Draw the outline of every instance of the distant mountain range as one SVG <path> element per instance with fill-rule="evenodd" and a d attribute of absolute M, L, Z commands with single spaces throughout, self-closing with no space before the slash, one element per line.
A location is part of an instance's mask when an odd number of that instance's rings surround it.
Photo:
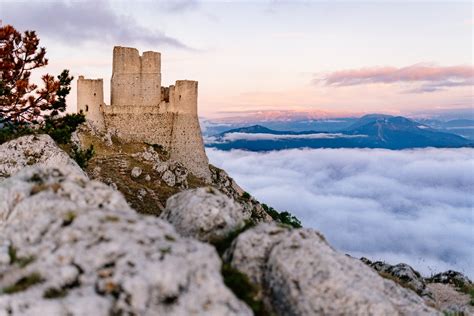
<path fill-rule="evenodd" d="M 461 147 L 473 147 L 474 141 L 451 132 L 450 128 L 461 126 L 469 130 L 466 126 L 474 126 L 474 121 L 462 120 L 447 122 L 438 128 L 434 128 L 426 122 L 422 123 L 400 116 L 394 116 L 378 114 L 370 114 L 354 120 L 344 121 L 344 126 L 339 129 L 324 129 L 300 131 L 288 131 L 276 130 L 260 125 L 247 126 L 228 130 L 206 138 L 206 146 L 224 150 L 237 149 L 243 149 L 253 151 L 263 151 L 300 148 L 377 148 L 398 149 L 432 147 L 452 148 Z"/>

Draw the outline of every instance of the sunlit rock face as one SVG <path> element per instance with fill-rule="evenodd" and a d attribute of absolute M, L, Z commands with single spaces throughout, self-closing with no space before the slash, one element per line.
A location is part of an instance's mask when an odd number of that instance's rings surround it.
<path fill-rule="evenodd" d="M 249 278 L 263 289 L 263 294 L 268 304 L 280 315 L 436 315 L 440 313 L 425 304 L 424 300 L 414 292 L 403 288 L 392 281 L 381 278 L 376 272 L 358 260 L 337 252 L 328 244 L 320 233 L 311 229 L 290 229 L 270 224 L 262 224 L 243 233 L 236 239 L 227 256 L 232 266 L 247 274 Z"/>
<path fill-rule="evenodd" d="M 122 314 L 149 315 L 188 315 L 195 314 L 218 315 L 251 315 L 250 309 L 236 298 L 224 285 L 220 271 L 221 262 L 214 248 L 198 241 L 180 237 L 171 225 L 155 217 L 140 215 L 130 208 L 121 194 L 102 183 L 89 180 L 70 165 L 45 168 L 37 167 L 26 169 L 0 183 L 0 288 L 3 292 L 0 296 L 0 315 L 99 315 Z"/>
<path fill-rule="evenodd" d="M 76 162 L 67 155 L 64 151 L 60 149 L 49 135 L 43 134 L 39 135 L 31 135 L 20 137 L 0 145 L 0 180 L 15 174 L 26 167 L 36 165 L 46 167 L 64 165 L 72 167 L 71 171 L 73 171 L 79 174 L 85 175 Z"/>

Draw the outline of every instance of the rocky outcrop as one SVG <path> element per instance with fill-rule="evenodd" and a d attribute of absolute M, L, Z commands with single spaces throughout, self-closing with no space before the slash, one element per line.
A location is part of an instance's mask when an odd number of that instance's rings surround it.
<path fill-rule="evenodd" d="M 179 236 L 171 225 L 157 218 L 140 215 L 130 208 L 121 194 L 104 184 L 89 180 L 72 167 L 59 165 L 54 168 L 32 168 L 24 170 L 0 183 L 0 293 L 0 315 L 102 315 L 119 314 L 154 315 L 251 315 L 249 308 L 237 299 L 224 285 L 220 272 L 221 262 L 212 246 Z"/>
<path fill-rule="evenodd" d="M 20 137 L 18 138 L 0 145 L 0 180 L 8 177 L 16 173 L 26 167 L 36 165 L 46 167 L 61 165 L 71 166 L 78 173 L 85 175 L 85 174 L 79 167 L 76 162 L 69 157 L 67 153 L 60 149 L 49 135 L 43 134 L 38 135 L 31 135 Z"/>
<path fill-rule="evenodd" d="M 404 263 L 400 263 L 395 265 L 391 265 L 387 263 L 380 261 L 373 262 L 366 258 L 361 258 L 361 261 L 374 269 L 378 272 L 383 276 L 395 279 L 396 281 L 406 287 L 411 289 L 421 296 L 427 299 L 432 298 L 432 293 L 427 289 L 426 284 L 424 279 L 419 272 L 415 270 L 410 266 Z"/>
<path fill-rule="evenodd" d="M 134 157 L 148 162 L 152 164 L 152 168 L 157 174 L 162 181 L 167 185 L 171 187 L 176 187 L 182 189 L 188 189 L 188 170 L 179 162 L 175 161 L 165 160 L 160 155 L 154 148 L 150 146 L 143 151 L 132 155 Z"/>
<path fill-rule="evenodd" d="M 471 280 L 463 274 L 456 271 L 450 270 L 445 272 L 436 274 L 425 280 L 427 283 L 427 287 L 433 295 L 437 307 L 445 312 L 445 314 L 454 315 L 474 315 L 474 286 Z"/>
<path fill-rule="evenodd" d="M 245 220 L 250 218 L 250 214 L 244 212 L 242 207 L 217 190 L 209 187 L 189 190 L 174 195 L 167 200 L 166 207 L 159 217 L 174 225 L 177 230 L 181 235 L 195 238 L 202 241 L 211 242 L 216 242 L 224 239 L 231 233 L 245 225 Z"/>
<path fill-rule="evenodd" d="M 254 222 L 269 222 L 273 221 L 271 216 L 267 213 L 261 204 L 255 199 L 247 193 L 223 170 L 216 167 L 212 165 L 209 165 L 211 173 L 211 180 L 213 185 L 229 197 L 233 199 L 243 207 L 245 212 L 251 214 L 251 217 Z"/>
<path fill-rule="evenodd" d="M 440 283 L 428 283 L 427 287 L 431 292 L 434 299 L 435 305 L 439 310 L 443 311 L 445 315 L 474 315 L 474 307 L 472 301 L 471 295 L 465 293 L 458 288 L 450 284 Z"/>
<path fill-rule="evenodd" d="M 252 315 L 249 307 L 240 301 L 224 284 L 236 290 L 236 294 L 254 308 L 253 303 L 265 302 L 265 310 L 280 315 L 438 315 L 437 311 L 428 306 L 418 295 L 388 279 L 381 278 L 378 273 L 358 260 L 337 252 L 329 246 L 320 233 L 310 229 L 294 229 L 275 223 L 262 223 L 239 234 L 224 255 L 226 264 L 221 268 L 221 260 L 213 246 L 185 236 L 217 244 L 220 251 L 228 247 L 229 237 L 242 228 L 247 220 L 254 222 L 271 220 L 261 204 L 245 192 L 222 170 L 212 167 L 214 188 L 201 188 L 182 192 L 168 198 L 185 187 L 204 186 L 166 158 L 166 153 L 144 144 L 108 145 L 97 149 L 101 156 L 91 163 L 89 174 L 108 181 L 109 185 L 89 180 L 82 170 L 46 136 L 35 139 L 19 139 L 3 145 L 0 154 L 0 169 L 6 178 L 0 182 L 0 315 L 236 315 Z M 420 275 L 406 265 L 390 266 L 375 263 L 374 268 L 400 278 L 408 278 L 414 287 Z M 147 213 L 161 214 L 161 218 L 137 214 L 114 186 L 130 194 L 148 208 Z M 433 278 L 447 284 L 427 284 L 439 286 L 458 284 L 462 277 L 453 272 Z M 464 297 L 457 297 L 464 305 L 453 305 L 449 299 L 439 307 L 451 311 L 467 311 Z M 244 273 L 255 287 L 250 293 L 238 293 L 242 281 L 249 282 L 240 272 Z M 446 297 L 444 289 L 436 289 L 435 296 Z M 18 166 L 7 157 L 18 157 Z M 159 202 L 168 200 L 164 209 Z"/>
<path fill-rule="evenodd" d="M 474 314 L 474 308 L 471 303 L 472 299 L 470 296 L 474 290 L 474 286 L 468 277 L 459 272 L 450 270 L 442 273 L 439 273 L 428 278 L 424 278 L 415 270 L 409 265 L 402 263 L 391 265 L 385 262 L 379 261 L 373 262 L 366 258 L 361 258 L 361 261 L 376 270 L 382 277 L 392 279 L 403 287 L 411 289 L 421 296 L 427 303 L 450 315 L 469 315 Z"/>
<path fill-rule="evenodd" d="M 456 271 L 450 270 L 447 271 L 442 273 L 440 273 L 436 274 L 429 278 L 427 278 L 427 282 L 431 283 L 435 283 L 450 284 L 457 286 L 468 285 L 472 285 L 472 282 L 468 277 L 461 273 Z"/>
<path fill-rule="evenodd" d="M 392 281 L 381 278 L 377 273 L 356 259 L 341 254 L 332 249 L 318 232 L 310 229 L 288 229 L 266 224 L 262 224 L 239 235 L 227 256 L 232 266 L 247 274 L 252 281 L 260 282 L 267 303 L 280 315 L 421 315 L 438 315 L 437 311 L 427 306 L 417 294 L 401 287 Z"/>

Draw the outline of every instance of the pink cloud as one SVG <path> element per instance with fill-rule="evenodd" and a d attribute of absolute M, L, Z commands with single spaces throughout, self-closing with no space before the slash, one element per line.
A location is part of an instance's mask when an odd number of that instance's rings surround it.
<path fill-rule="evenodd" d="M 375 83 L 394 83 L 403 82 L 422 83 L 422 86 L 410 91 L 415 92 L 430 92 L 449 87 L 474 85 L 474 67 L 469 65 L 447 66 L 441 66 L 422 64 L 416 64 L 406 67 L 371 67 L 367 68 L 343 70 L 330 73 L 322 79 L 324 80 L 316 79 L 312 82 L 317 83 L 323 81 L 325 85 L 332 86 L 348 86 Z"/>

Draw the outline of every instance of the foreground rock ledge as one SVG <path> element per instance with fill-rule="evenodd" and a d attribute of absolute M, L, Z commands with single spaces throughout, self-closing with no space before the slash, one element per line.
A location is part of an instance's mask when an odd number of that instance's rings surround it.
<path fill-rule="evenodd" d="M 121 194 L 102 183 L 91 181 L 77 173 L 74 167 L 65 166 L 57 168 L 33 168 L 24 170 L 0 183 L 0 299 L 0 315 L 99 315 L 122 314 L 149 315 L 251 315 L 249 308 L 235 297 L 224 285 L 220 273 L 221 262 L 215 250 L 210 246 L 194 240 L 180 237 L 171 225 L 157 218 L 141 216 L 129 207 Z"/>
<path fill-rule="evenodd" d="M 249 279 L 261 287 L 266 301 L 279 315 L 441 315 L 438 311 L 426 305 L 423 299 L 414 292 L 403 288 L 392 281 L 381 278 L 376 272 L 358 260 L 337 252 L 330 247 L 319 232 L 309 229 L 290 229 L 272 224 L 262 224 L 241 234 L 226 255 L 232 266 L 248 275 Z"/>
<path fill-rule="evenodd" d="M 26 167 L 34 165 L 44 167 L 67 166 L 72 168 L 70 170 L 82 175 L 85 175 L 76 162 L 70 158 L 68 154 L 59 148 L 53 139 L 49 135 L 43 134 L 31 135 L 20 137 L 0 145 L 0 181 L 3 179 L 13 175 Z"/>

